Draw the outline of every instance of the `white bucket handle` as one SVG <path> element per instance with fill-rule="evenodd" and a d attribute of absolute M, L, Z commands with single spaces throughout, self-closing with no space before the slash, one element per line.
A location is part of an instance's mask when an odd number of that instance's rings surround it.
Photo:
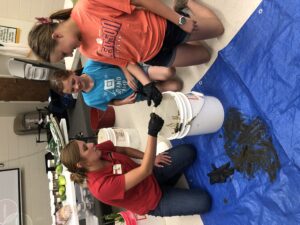
<path fill-rule="evenodd" d="M 191 91 L 191 93 L 192 93 L 199 96 L 200 97 L 204 97 L 204 94 L 199 92 Z"/>
<path fill-rule="evenodd" d="M 192 118 L 191 117 L 190 121 L 187 122 L 187 125 L 191 125 L 192 121 L 200 114 L 201 110 L 201 109 L 205 103 L 201 106 L 201 107 L 197 114 Z M 193 91 L 189 92 L 199 97 L 204 98 L 204 94 L 199 92 L 198 92 Z"/>

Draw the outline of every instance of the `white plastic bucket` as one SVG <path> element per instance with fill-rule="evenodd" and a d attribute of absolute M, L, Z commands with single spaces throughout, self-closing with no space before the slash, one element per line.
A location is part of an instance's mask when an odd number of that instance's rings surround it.
<path fill-rule="evenodd" d="M 193 118 L 191 122 L 190 121 L 191 126 L 188 135 L 193 136 L 191 135 L 196 135 L 213 133 L 219 130 L 221 127 L 224 121 L 224 110 L 222 105 L 220 101 L 216 98 L 212 96 L 205 96 L 200 93 L 194 92 L 192 92 L 188 94 L 189 101 L 193 110 Z M 198 96 L 198 101 L 194 99 L 189 98 L 189 96 L 193 96 L 191 95 Z M 203 105 L 202 106 L 199 111 L 199 105 Z"/>
<path fill-rule="evenodd" d="M 196 92 L 192 92 L 185 94 L 178 92 L 164 92 L 162 101 L 160 105 L 152 110 L 165 120 L 165 124 L 159 134 L 164 137 L 170 140 L 178 138 L 182 138 L 188 136 L 212 133 L 220 129 L 223 123 L 224 119 L 224 111 L 223 107 L 221 103 L 217 98 L 210 96 L 205 96 L 201 93 Z"/>
<path fill-rule="evenodd" d="M 181 126 L 180 125 L 182 122 L 183 118 L 181 117 L 182 113 L 182 109 L 178 106 L 179 102 L 175 100 L 175 93 L 177 92 L 166 92 L 162 93 L 163 98 L 159 106 L 153 109 L 154 112 L 164 119 L 164 125 L 159 133 L 159 135 L 166 138 L 170 140 L 174 139 L 178 137 L 177 128 Z"/>
<path fill-rule="evenodd" d="M 113 142 L 114 145 L 116 145 L 116 138 L 114 134 L 114 133 L 111 128 L 101 128 L 100 130 L 99 128 L 98 135 L 98 141 L 96 142 L 101 143 L 109 140 Z"/>
<path fill-rule="evenodd" d="M 131 147 L 137 149 L 141 148 L 140 147 L 140 138 L 137 130 L 132 128 L 103 128 L 99 130 L 98 135 L 98 143 L 105 142 L 103 141 L 111 140 L 115 146 Z"/>
<path fill-rule="evenodd" d="M 164 152 L 168 150 L 172 147 L 171 143 L 165 141 L 161 141 L 157 143 L 157 148 L 156 155 L 157 155 Z"/>
<path fill-rule="evenodd" d="M 180 97 L 181 97 L 182 105 L 184 106 L 184 110 L 183 110 L 185 114 L 183 115 L 184 117 L 184 122 L 181 130 L 178 136 L 178 138 L 180 138 L 185 137 L 188 133 L 190 129 L 191 126 L 190 123 L 191 122 L 193 117 L 191 104 L 190 104 L 188 99 L 187 96 L 180 92 L 177 92 Z"/>

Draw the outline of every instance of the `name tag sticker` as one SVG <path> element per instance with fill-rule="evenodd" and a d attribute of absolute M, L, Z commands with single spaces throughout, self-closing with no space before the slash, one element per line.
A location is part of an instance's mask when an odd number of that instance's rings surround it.
<path fill-rule="evenodd" d="M 122 174 L 122 165 L 120 164 L 114 164 L 113 167 L 113 174 Z"/>

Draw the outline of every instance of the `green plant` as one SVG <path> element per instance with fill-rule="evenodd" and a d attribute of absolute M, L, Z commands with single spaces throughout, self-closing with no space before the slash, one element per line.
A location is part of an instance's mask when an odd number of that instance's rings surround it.
<path fill-rule="evenodd" d="M 76 4 L 78 0 L 72 0 L 73 5 L 75 5 Z"/>
<path fill-rule="evenodd" d="M 103 220 L 104 218 L 104 224 L 108 225 L 109 224 L 114 224 L 114 222 L 118 222 L 123 224 L 125 223 L 124 218 L 120 215 L 122 214 L 116 213 L 112 213 L 110 214 L 104 215 Z"/>

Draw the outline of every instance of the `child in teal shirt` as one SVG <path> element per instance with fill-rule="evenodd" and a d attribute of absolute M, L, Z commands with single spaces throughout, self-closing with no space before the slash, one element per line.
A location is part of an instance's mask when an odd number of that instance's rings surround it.
<path fill-rule="evenodd" d="M 115 106 L 127 104 L 131 104 L 137 101 L 145 100 L 147 96 L 143 92 L 143 87 L 139 81 L 129 74 L 125 74 L 119 67 L 97 61 L 89 60 L 86 63 L 81 76 L 77 76 L 73 71 L 56 71 L 50 78 L 50 85 L 52 89 L 59 93 L 77 93 L 81 91 L 85 102 L 88 106 L 100 109 L 105 111 L 108 105 L 115 105 Z M 156 80 L 156 82 L 152 82 L 148 85 L 153 85 L 153 89 L 158 89 L 159 92 L 170 91 L 178 91 L 182 89 L 182 81 L 175 77 L 175 69 L 171 68 L 156 66 L 149 66 L 143 65 L 141 67 L 151 80 Z"/>

